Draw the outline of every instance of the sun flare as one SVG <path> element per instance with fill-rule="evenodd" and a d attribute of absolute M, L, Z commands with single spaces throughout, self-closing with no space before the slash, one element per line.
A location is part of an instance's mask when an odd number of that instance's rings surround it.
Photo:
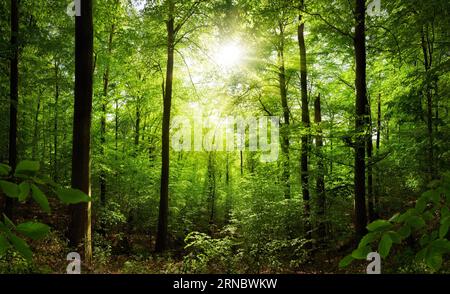
<path fill-rule="evenodd" d="M 244 48 L 237 42 L 233 42 L 222 45 L 215 55 L 215 61 L 221 68 L 226 69 L 230 69 L 242 63 L 245 52 Z"/>

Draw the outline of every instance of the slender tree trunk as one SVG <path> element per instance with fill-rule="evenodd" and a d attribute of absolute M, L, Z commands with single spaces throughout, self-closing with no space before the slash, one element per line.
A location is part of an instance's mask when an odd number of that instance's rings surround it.
<path fill-rule="evenodd" d="M 210 226 L 214 224 L 215 217 L 216 195 L 216 182 L 215 175 L 214 158 L 213 154 L 210 152 L 208 156 L 208 196 L 210 209 L 209 224 Z"/>
<path fill-rule="evenodd" d="M 355 197 L 355 229 L 357 239 L 361 238 L 366 232 L 367 218 L 365 190 L 365 170 L 366 166 L 365 159 L 365 133 L 367 129 L 366 121 L 365 117 L 367 104 L 366 73 L 365 16 L 365 0 L 355 0 L 355 33 L 354 40 L 356 71 L 356 79 L 355 83 L 356 93 L 356 111 L 355 130 L 356 134 L 355 145 L 355 169 L 354 173 Z"/>
<path fill-rule="evenodd" d="M 381 92 L 378 96 L 377 105 L 377 127 L 376 148 L 376 154 L 379 154 L 380 150 L 381 132 L 381 121 L 382 117 L 381 106 Z M 376 189 L 374 197 L 375 213 L 375 218 L 378 218 L 379 203 L 380 185 L 380 174 L 378 168 L 375 169 L 376 175 L 376 183 L 375 187 Z"/>
<path fill-rule="evenodd" d="M 116 97 L 115 102 L 115 158 L 116 162 L 118 159 L 117 155 L 118 149 L 118 140 L 119 122 L 119 109 L 118 100 Z"/>
<path fill-rule="evenodd" d="M 316 142 L 317 154 L 318 152 L 317 171 L 316 189 L 317 197 L 317 218 L 319 223 L 318 227 L 318 231 L 319 239 L 324 240 L 326 237 L 326 228 L 325 215 L 326 205 L 325 182 L 325 167 L 322 156 L 323 142 L 321 123 L 322 122 L 321 107 L 321 98 L 319 93 L 316 99 L 314 104 L 315 114 L 315 121 L 317 129 Z"/>
<path fill-rule="evenodd" d="M 433 122 L 433 96 L 431 87 L 427 82 L 425 87 L 427 110 L 427 118 L 428 144 L 428 164 L 429 180 L 431 181 L 437 177 L 435 165 L 434 160 L 434 145 Z M 432 49 L 434 44 L 430 44 L 428 34 L 429 34 L 427 25 L 424 29 L 422 26 L 421 37 L 421 42 L 424 58 L 424 65 L 427 76 L 429 72 L 432 67 L 433 57 Z"/>
<path fill-rule="evenodd" d="M 139 142 L 140 138 L 140 134 L 141 116 L 141 112 L 139 107 L 139 103 L 137 103 L 136 106 L 136 111 L 135 130 L 135 136 L 134 140 L 135 150 L 135 156 L 137 155 L 138 151 Z"/>
<path fill-rule="evenodd" d="M 108 60 L 105 71 L 103 75 L 103 87 L 102 110 L 101 120 L 100 135 L 100 139 L 101 145 L 100 150 L 101 158 L 103 159 L 105 155 L 106 137 L 106 120 L 108 101 L 109 82 L 110 64 Z M 106 205 L 106 196 L 107 190 L 106 173 L 103 167 L 100 172 L 100 176 L 99 180 L 100 184 L 100 197 L 101 205 L 104 206 Z M 115 25 L 113 24 L 110 31 L 108 45 L 108 57 L 111 58 L 113 37 L 115 29 Z"/>
<path fill-rule="evenodd" d="M 10 42 L 12 53 L 10 61 L 10 116 L 9 120 L 10 124 L 9 129 L 9 164 L 14 171 L 17 163 L 17 124 L 18 102 L 18 54 L 19 17 L 19 7 L 18 0 L 11 0 L 11 37 Z M 14 199 L 7 197 L 5 203 L 5 214 L 11 219 L 13 219 Z"/>
<path fill-rule="evenodd" d="M 226 191 L 225 212 L 225 224 L 229 224 L 231 219 L 232 199 L 231 189 L 230 184 L 230 170 L 229 159 L 229 155 L 227 152 L 226 159 L 226 175 L 225 179 Z"/>
<path fill-rule="evenodd" d="M 34 125 L 33 138 L 32 143 L 33 141 L 32 152 L 32 160 L 36 160 L 37 152 L 38 152 L 39 132 L 39 116 L 41 105 L 41 96 L 43 92 L 41 90 L 37 98 L 37 103 L 34 120 Z"/>
<path fill-rule="evenodd" d="M 367 196 L 368 202 L 368 220 L 371 222 L 376 219 L 375 208 L 375 203 L 373 187 L 373 167 L 372 163 L 373 159 L 373 152 L 372 129 L 372 118 L 371 114 L 370 103 L 366 108 L 368 113 L 366 114 L 369 121 L 368 126 L 369 124 L 369 129 L 367 133 L 367 141 L 366 143 L 368 164 L 367 169 L 367 188 L 368 198 Z"/>
<path fill-rule="evenodd" d="M 60 92 L 59 83 L 59 64 L 56 60 L 55 63 L 55 95 L 54 116 L 54 122 L 53 135 L 54 143 L 53 174 L 53 179 L 56 183 L 58 180 L 58 127 L 58 121 L 59 99 Z"/>
<path fill-rule="evenodd" d="M 242 178 L 244 172 L 243 170 L 244 168 L 243 159 L 243 152 L 241 149 L 240 154 L 240 173 Z"/>
<path fill-rule="evenodd" d="M 77 16 L 75 22 L 76 33 L 75 34 L 75 100 L 73 130 L 72 176 L 72 187 L 80 190 L 90 196 L 90 130 L 91 126 L 93 79 L 93 31 L 92 0 L 81 0 L 81 16 Z M 69 231 L 69 238 L 71 246 L 76 247 L 83 245 L 82 251 L 86 264 L 90 266 L 92 257 L 91 236 L 91 202 L 87 203 L 82 203 L 70 206 L 71 220 Z"/>
<path fill-rule="evenodd" d="M 298 42 L 300 53 L 300 81 L 301 91 L 302 113 L 302 123 L 303 127 L 301 139 L 302 144 L 301 147 L 301 183 L 304 206 L 304 215 L 306 222 L 307 239 L 311 239 L 310 203 L 309 180 L 308 161 L 309 151 L 310 117 L 308 101 L 307 82 L 307 59 L 305 42 L 304 31 L 305 26 L 302 14 L 299 14 L 298 37 Z M 301 0 L 300 3 L 302 11 L 304 8 L 304 1 Z"/>
<path fill-rule="evenodd" d="M 167 42 L 167 58 L 166 81 L 166 86 L 164 98 L 162 130 L 162 161 L 161 176 L 160 199 L 159 209 L 158 228 L 156 243 L 155 248 L 156 252 L 162 252 L 166 250 L 168 238 L 168 213 L 169 191 L 169 165 L 170 161 L 169 156 L 169 139 L 170 123 L 173 79 L 175 37 L 174 18 L 174 12 L 175 6 L 173 0 L 169 0 L 169 11 L 167 25 Z"/>
<path fill-rule="evenodd" d="M 280 33 L 280 42 L 278 50 L 278 63 L 279 69 L 278 76 L 280 92 L 281 101 L 283 112 L 284 121 L 281 134 L 283 159 L 283 164 L 282 179 L 284 186 L 284 195 L 286 199 L 291 199 L 290 192 L 290 149 L 289 134 L 290 116 L 288 103 L 287 96 L 287 92 L 286 75 L 285 68 L 284 51 L 285 43 L 284 26 L 280 21 L 279 25 Z"/>
<path fill-rule="evenodd" d="M 377 152 L 378 152 L 380 148 L 381 132 L 381 119 L 382 115 L 381 108 L 381 94 L 378 95 L 377 106 L 377 131 L 376 144 L 376 148 Z"/>

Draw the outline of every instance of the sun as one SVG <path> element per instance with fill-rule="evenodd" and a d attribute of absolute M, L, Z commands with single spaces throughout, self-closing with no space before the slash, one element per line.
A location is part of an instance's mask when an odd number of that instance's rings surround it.
<path fill-rule="evenodd" d="M 233 68 L 242 63 L 244 57 L 245 51 L 242 45 L 237 42 L 231 42 L 222 45 L 215 55 L 215 62 L 223 69 L 229 70 L 229 69 Z"/>

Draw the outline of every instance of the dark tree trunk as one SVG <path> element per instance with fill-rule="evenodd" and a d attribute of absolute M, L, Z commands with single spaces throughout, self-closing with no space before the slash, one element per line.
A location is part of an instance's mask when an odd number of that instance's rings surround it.
<path fill-rule="evenodd" d="M 170 126 L 171 106 L 173 79 L 174 57 L 175 36 L 174 19 L 174 8 L 175 8 L 173 0 L 169 0 L 169 18 L 167 22 L 167 58 L 166 81 L 166 86 L 163 104 L 162 141 L 162 161 L 161 176 L 160 197 L 159 212 L 157 237 L 155 247 L 156 252 L 162 252 L 166 250 L 168 238 L 168 213 L 169 191 L 169 136 Z"/>
<path fill-rule="evenodd" d="M 325 213 L 326 205 L 325 182 L 324 178 L 325 174 L 325 167 L 322 156 L 323 142 L 321 123 L 322 122 L 321 107 L 321 98 L 319 93 L 316 99 L 314 104 L 315 114 L 315 121 L 317 130 L 316 141 L 316 146 L 318 155 L 317 168 L 316 192 L 317 194 L 317 208 L 318 230 L 319 240 L 324 240 L 326 237 L 326 230 Z"/>
<path fill-rule="evenodd" d="M 230 183 L 230 170 L 229 155 L 227 152 L 226 159 L 226 175 L 225 179 L 226 191 L 225 212 L 225 224 L 229 224 L 231 220 L 232 199 L 232 197 Z"/>
<path fill-rule="evenodd" d="M 368 220 L 371 222 L 376 219 L 375 206 L 374 192 L 373 187 L 373 160 L 373 152 L 372 129 L 372 119 L 370 105 L 371 103 L 369 102 L 366 108 L 367 110 L 366 116 L 369 121 L 368 123 L 369 127 L 367 134 L 367 138 L 366 143 L 368 164 L 367 169 L 367 188 L 368 198 L 367 196 L 368 202 Z"/>
<path fill-rule="evenodd" d="M 243 152 L 241 149 L 240 154 L 240 173 L 242 178 L 244 172 L 243 170 L 244 168 L 243 159 Z"/>
<path fill-rule="evenodd" d="M 53 179 L 56 183 L 58 180 L 58 127 L 58 119 L 59 97 L 60 93 L 59 82 L 59 64 L 56 60 L 55 63 L 55 95 L 54 116 L 54 127 L 53 132 L 54 138 L 53 171 Z"/>
<path fill-rule="evenodd" d="M 34 120 L 34 125 L 33 138 L 32 143 L 33 141 L 32 152 L 32 160 L 36 160 L 37 152 L 38 152 L 39 132 L 39 116 L 41 105 L 41 98 L 43 91 L 40 91 L 38 96 L 37 99 L 37 103 L 35 115 Z"/>
<path fill-rule="evenodd" d="M 428 140 L 428 166 L 429 180 L 431 181 L 437 177 L 434 159 L 434 145 L 433 122 L 433 97 L 432 88 L 428 81 L 426 83 L 425 88 L 427 111 L 427 117 L 426 124 L 427 122 Z M 428 26 L 426 26 L 425 29 L 422 26 L 421 37 L 421 42 L 424 58 L 424 65 L 427 77 L 432 66 L 433 60 L 433 51 L 432 53 L 433 44 L 431 44 L 428 35 Z"/>
<path fill-rule="evenodd" d="M 10 61 L 10 116 L 9 120 L 10 124 L 9 129 L 9 164 L 14 171 L 17 163 L 17 124 L 18 102 L 18 54 L 19 14 L 19 7 L 18 0 L 11 0 L 11 37 L 10 42 L 12 53 Z M 5 203 L 5 214 L 11 219 L 13 219 L 14 199 L 7 197 Z"/>
<path fill-rule="evenodd" d="M 355 203 L 354 212 L 355 210 L 355 226 L 356 236 L 359 240 L 366 232 L 367 218 L 365 190 L 365 170 L 366 166 L 365 159 L 365 133 L 367 129 L 366 121 L 365 117 L 367 104 L 366 77 L 366 67 L 365 22 L 365 0 L 355 0 L 355 33 L 354 40 L 356 71 L 356 79 L 355 83 L 356 93 L 356 111 L 355 130 L 356 134 L 355 141 L 355 169 L 354 173 Z"/>
<path fill-rule="evenodd" d="M 307 239 L 311 239 L 310 206 L 309 177 L 308 165 L 309 141 L 310 117 L 308 101 L 307 82 L 307 59 L 305 42 L 304 31 L 305 24 L 304 26 L 303 16 L 299 13 L 298 42 L 300 53 L 300 77 L 302 112 L 302 120 L 303 130 L 301 138 L 302 145 L 301 146 L 301 180 L 302 194 L 304 205 L 304 215 L 306 222 Z M 304 8 L 304 1 L 301 0 L 300 3 L 302 11 Z"/>
<path fill-rule="evenodd" d="M 80 190 L 90 196 L 90 136 L 92 105 L 93 67 L 93 31 L 92 0 L 81 0 L 81 16 L 77 16 L 75 22 L 76 33 L 75 34 L 75 100 L 73 130 L 72 176 L 72 187 Z M 91 237 L 91 204 L 90 203 L 82 203 L 70 206 L 71 221 L 69 231 L 69 238 L 71 246 L 76 247 L 83 245 L 82 251 L 87 266 L 91 263 L 92 256 Z"/>
<path fill-rule="evenodd" d="M 278 76 L 280 92 L 281 102 L 283 110 L 283 115 L 284 121 L 281 133 L 283 160 L 282 181 L 284 185 L 284 193 L 285 199 L 291 199 L 290 192 L 290 149 L 289 134 L 290 116 L 288 103 L 287 96 L 287 91 L 286 76 L 284 55 L 285 43 L 284 26 L 281 22 L 279 25 L 280 33 L 280 42 L 278 50 L 278 57 L 279 69 Z"/>

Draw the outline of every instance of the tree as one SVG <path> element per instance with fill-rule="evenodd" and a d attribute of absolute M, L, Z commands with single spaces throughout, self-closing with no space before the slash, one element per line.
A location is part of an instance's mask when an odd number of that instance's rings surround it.
<path fill-rule="evenodd" d="M 160 197 L 158 226 L 158 230 L 155 250 L 158 252 L 164 252 L 167 246 L 168 220 L 169 183 L 169 136 L 172 95 L 174 58 L 175 36 L 174 16 L 175 4 L 172 0 L 168 0 L 168 19 L 166 24 L 167 26 L 167 62 L 165 86 L 162 129 L 162 159 L 161 176 Z"/>
<path fill-rule="evenodd" d="M 363 237 L 366 231 L 367 218 L 365 190 L 366 189 L 365 180 L 366 165 L 365 158 L 365 154 L 367 123 L 366 115 L 367 113 L 367 100 L 366 77 L 366 52 L 365 15 L 366 9 L 364 0 L 355 0 L 355 10 L 354 14 L 355 22 L 354 51 L 355 49 L 356 78 L 355 82 L 356 94 L 356 106 L 355 129 L 355 159 L 354 176 L 355 208 L 355 228 L 357 238 Z"/>
<path fill-rule="evenodd" d="M 81 16 L 76 16 L 75 25 L 75 95 L 73 129 L 72 160 L 72 188 L 80 190 L 90 196 L 91 195 L 90 158 L 90 150 L 92 105 L 93 83 L 93 29 L 92 0 L 81 0 Z M 84 259 L 87 264 L 91 263 L 92 256 L 91 233 L 91 205 L 90 202 L 70 206 L 70 212 L 71 220 L 69 230 L 69 238 L 71 246 L 76 247 L 83 245 L 82 251 L 84 255 Z"/>
<path fill-rule="evenodd" d="M 305 215 L 307 236 L 311 238 L 310 211 L 310 205 L 309 178 L 308 163 L 309 139 L 310 117 L 308 101 L 307 74 L 307 59 L 304 33 L 305 25 L 302 13 L 299 14 L 298 37 L 298 41 L 300 53 L 300 78 L 301 94 L 302 116 L 302 121 L 303 127 L 301 139 L 301 177 L 302 195 L 304 203 L 304 211 Z M 305 5 L 304 0 L 300 0 L 300 9 L 304 10 Z"/>

